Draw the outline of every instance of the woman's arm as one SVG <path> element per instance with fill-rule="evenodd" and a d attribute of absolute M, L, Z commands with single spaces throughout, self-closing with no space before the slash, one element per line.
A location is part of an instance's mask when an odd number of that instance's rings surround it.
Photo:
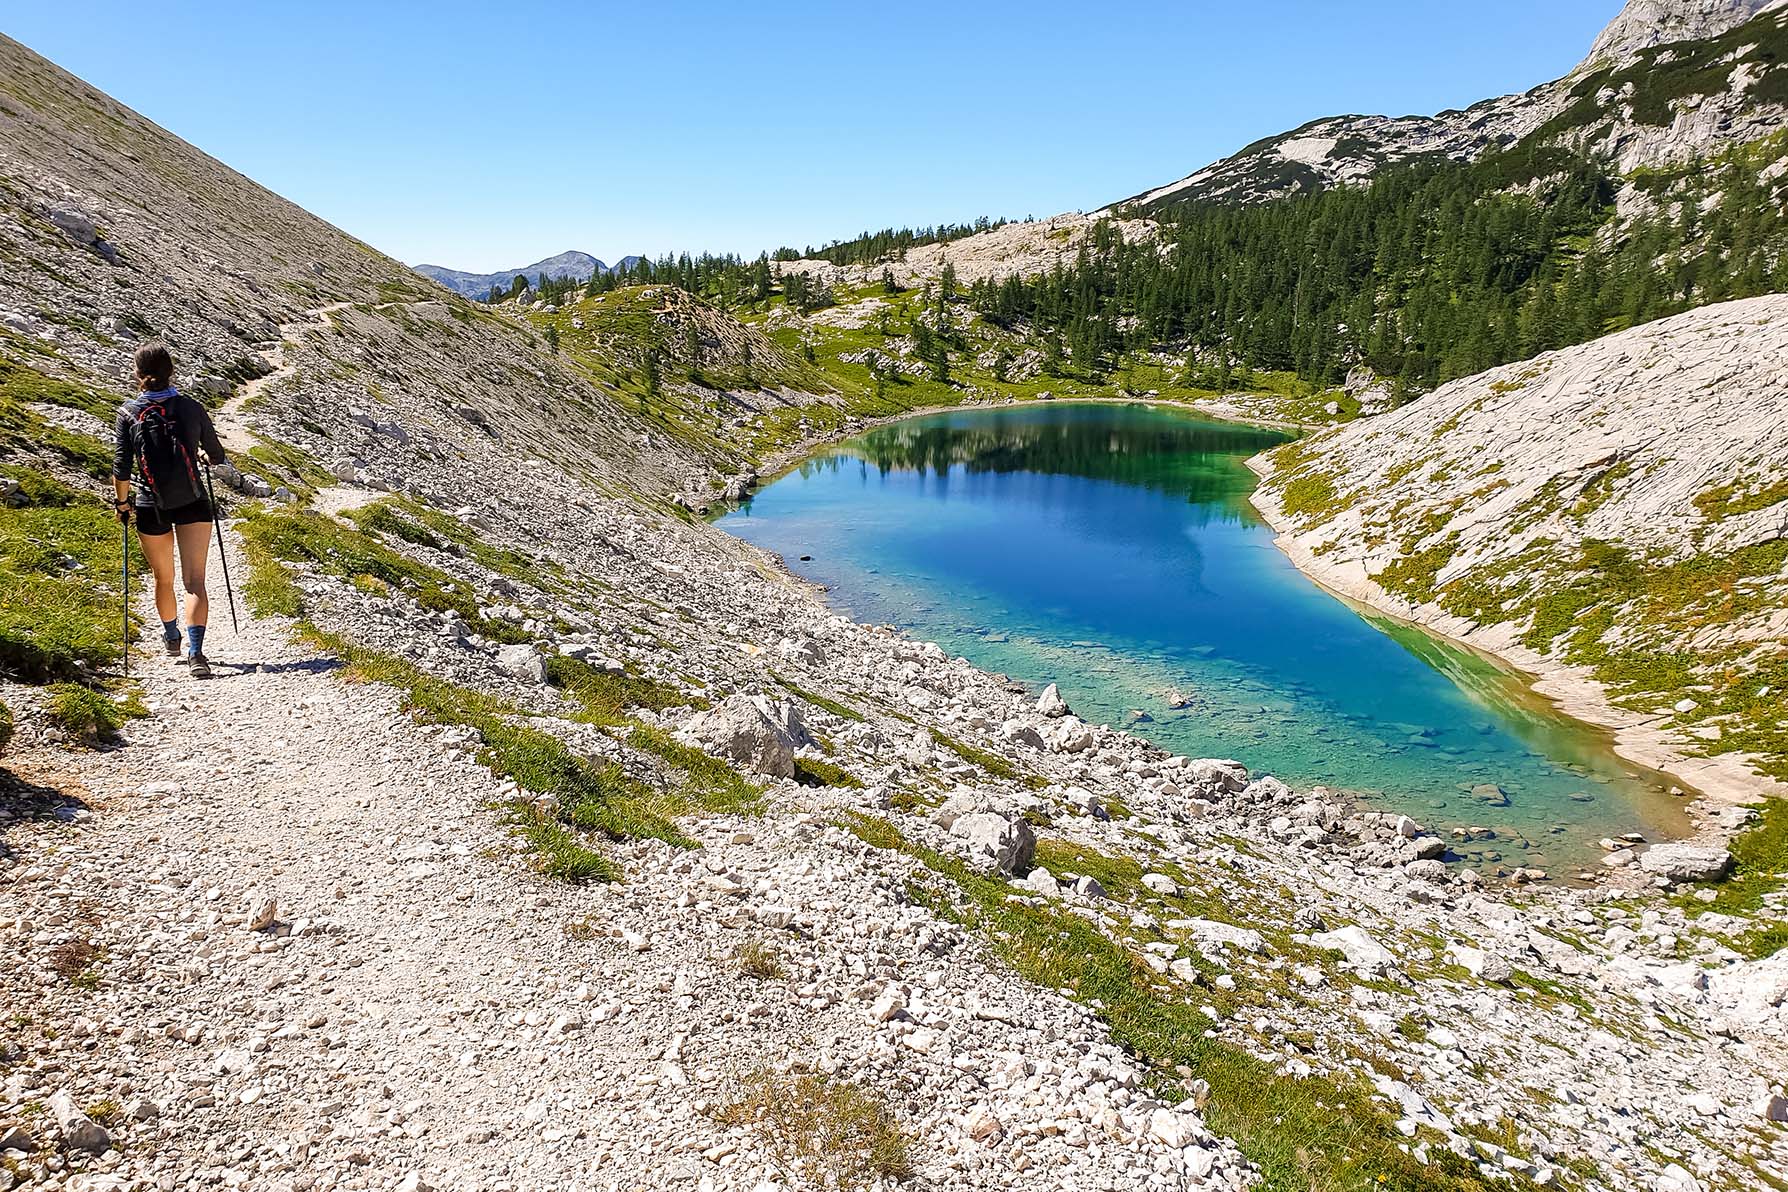
<path fill-rule="evenodd" d="M 199 424 L 199 441 L 207 463 L 216 464 L 227 462 L 224 449 L 210 414 L 203 404 L 194 401 L 193 406 L 197 412 Z"/>
<path fill-rule="evenodd" d="M 134 463 L 134 444 L 128 415 L 121 410 L 118 415 L 115 431 L 115 444 L 113 468 L 113 480 L 118 514 L 121 520 L 128 518 L 128 505 L 131 495 L 131 476 Z"/>

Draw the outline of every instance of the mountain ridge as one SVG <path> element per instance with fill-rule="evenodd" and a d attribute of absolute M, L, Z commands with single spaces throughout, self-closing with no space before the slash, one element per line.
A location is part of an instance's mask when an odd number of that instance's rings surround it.
<path fill-rule="evenodd" d="M 506 292 L 516 276 L 525 277 L 531 288 L 541 274 L 553 280 L 568 278 L 586 282 L 593 274 L 613 272 L 639 260 L 639 256 L 627 256 L 612 266 L 589 254 L 578 250 L 567 250 L 524 266 L 487 273 L 477 273 L 426 263 L 410 266 L 414 271 L 466 297 L 482 300 L 494 287 Z"/>
<path fill-rule="evenodd" d="M 1102 210 L 1142 215 L 1170 204 L 1209 202 L 1261 202 L 1338 185 L 1358 185 L 1387 166 L 1444 158 L 1469 161 L 1546 129 L 1578 104 L 1586 86 L 1645 60 L 1659 66 L 1671 64 L 1667 46 L 1708 45 L 1733 31 L 1767 19 L 1788 16 L 1788 0 L 1631 0 L 1595 40 L 1587 57 L 1567 75 L 1522 92 L 1482 100 L 1465 108 L 1428 115 L 1391 116 L 1358 114 L 1319 117 L 1289 131 L 1262 139 L 1173 182 L 1135 194 Z M 1738 139 L 1726 125 L 1758 80 L 1734 75 L 1725 104 L 1711 91 L 1693 93 L 1722 111 L 1713 121 L 1665 120 L 1666 136 L 1639 136 L 1650 120 L 1614 111 L 1610 119 L 1590 120 L 1578 128 L 1551 129 L 1551 137 L 1577 147 L 1593 145 L 1600 151 L 1618 150 L 1623 136 L 1631 142 L 1620 162 L 1623 170 L 1664 163 L 1684 154 Z M 1777 76 L 1769 101 L 1779 125 L 1782 107 Z M 1676 117 L 1689 109 L 1675 104 L 1671 95 L 1664 102 Z M 1773 48 L 1768 69 L 1780 72 Z M 1644 76 L 1631 82 L 1643 93 Z"/>

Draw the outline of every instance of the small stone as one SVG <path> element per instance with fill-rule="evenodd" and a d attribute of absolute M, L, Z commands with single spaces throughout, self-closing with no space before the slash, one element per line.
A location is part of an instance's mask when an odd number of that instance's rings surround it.
<path fill-rule="evenodd" d="M 99 1154 L 110 1147 L 110 1134 L 75 1105 L 68 1092 L 59 1092 L 48 1098 L 47 1107 L 62 1136 L 65 1147 Z"/>
<path fill-rule="evenodd" d="M 271 898 L 251 897 L 248 902 L 247 928 L 251 931 L 262 931 L 272 926 L 277 921 L 278 907 L 277 899 Z"/>

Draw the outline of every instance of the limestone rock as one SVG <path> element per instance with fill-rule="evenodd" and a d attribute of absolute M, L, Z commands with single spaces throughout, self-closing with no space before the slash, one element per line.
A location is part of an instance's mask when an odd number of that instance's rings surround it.
<path fill-rule="evenodd" d="M 773 722 L 749 696 L 736 693 L 717 708 L 696 714 L 685 727 L 684 734 L 711 752 L 743 764 L 755 773 L 776 778 L 792 778 L 795 772 L 795 744 L 785 728 Z"/>
<path fill-rule="evenodd" d="M 1663 878 L 1672 883 L 1709 880 L 1722 876 L 1732 864 L 1732 855 L 1723 847 L 1684 841 L 1654 845 L 1639 856 L 1639 867 L 1644 873 Z"/>
<path fill-rule="evenodd" d="M 110 1145 L 110 1137 L 107 1130 L 95 1122 L 78 1107 L 67 1092 L 61 1091 L 52 1095 L 45 1104 L 55 1122 L 67 1148 L 97 1153 L 105 1151 Z"/>
<path fill-rule="evenodd" d="M 973 852 L 990 861 L 999 872 L 1009 874 L 1020 872 L 1028 868 L 1035 854 L 1036 836 L 1030 825 L 1018 816 L 1007 817 L 993 812 L 979 811 L 957 817 L 950 826 L 951 834 L 966 841 Z"/>
<path fill-rule="evenodd" d="M 1041 693 L 1034 707 L 1038 714 L 1053 718 L 1063 717 L 1070 714 L 1069 706 L 1060 694 L 1056 683 L 1050 683 Z"/>
<path fill-rule="evenodd" d="M 1396 957 L 1362 928 L 1356 925 L 1351 925 L 1332 931 L 1311 936 L 1311 942 L 1318 947 L 1342 951 L 1349 964 L 1358 970 L 1369 974 L 1381 972 L 1396 966 Z"/>
<path fill-rule="evenodd" d="M 534 685 L 544 685 L 547 681 L 547 670 L 544 657 L 531 644 L 523 643 L 505 647 L 497 653 L 498 664 L 504 671 L 521 682 Z"/>

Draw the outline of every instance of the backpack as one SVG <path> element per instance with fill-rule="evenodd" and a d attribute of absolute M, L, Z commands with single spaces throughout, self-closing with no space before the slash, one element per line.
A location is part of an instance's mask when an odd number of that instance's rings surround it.
<path fill-rule="evenodd" d="M 135 414 L 140 465 L 145 485 L 157 509 L 167 511 L 195 503 L 203 497 L 194 459 L 178 418 L 170 405 L 171 396 L 144 402 Z"/>

